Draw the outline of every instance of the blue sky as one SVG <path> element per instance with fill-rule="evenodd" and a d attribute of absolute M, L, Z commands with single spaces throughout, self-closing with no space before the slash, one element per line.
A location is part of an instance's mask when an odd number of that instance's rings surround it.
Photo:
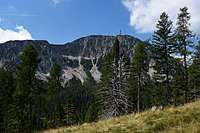
<path fill-rule="evenodd" d="M 15 30 L 15 26 L 21 26 L 29 32 L 34 39 L 43 39 L 47 40 L 52 43 L 62 43 L 66 42 L 71 41 L 80 37 L 89 35 L 93 34 L 114 35 L 118 34 L 121 28 L 123 34 L 128 34 L 142 38 L 148 38 L 141 34 L 136 34 L 133 29 L 129 24 L 129 13 L 127 9 L 123 5 L 121 0 L 57 0 L 57 2 L 52 0 L 0 0 L 0 27 L 5 30 L 6 29 L 10 29 Z"/>
<path fill-rule="evenodd" d="M 150 39 L 152 34 L 154 30 L 155 25 L 160 15 L 163 11 L 167 12 L 172 20 L 175 22 L 179 8 L 186 6 L 188 7 L 192 17 L 191 22 L 191 27 L 196 33 L 200 33 L 199 23 L 200 23 L 200 0 L 173 0 L 173 2 L 170 0 L 149 0 L 0 0 L 0 43 L 10 40 L 23 40 L 28 39 L 47 40 L 51 43 L 60 44 L 67 42 L 72 41 L 80 37 L 96 34 L 107 35 L 114 35 L 118 34 L 121 29 L 123 34 L 128 34 L 139 38 L 143 40 Z"/>

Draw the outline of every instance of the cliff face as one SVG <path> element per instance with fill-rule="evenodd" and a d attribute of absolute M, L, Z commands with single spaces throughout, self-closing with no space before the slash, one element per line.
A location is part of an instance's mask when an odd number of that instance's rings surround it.
<path fill-rule="evenodd" d="M 99 81 L 101 74 L 99 71 L 99 65 L 100 67 L 102 57 L 107 53 L 110 52 L 112 46 L 114 42 L 115 38 L 114 36 L 108 36 L 95 35 L 89 36 L 78 39 L 72 42 L 61 45 L 50 44 L 46 41 L 38 40 L 12 41 L 0 44 L 0 67 L 4 67 L 6 69 L 15 70 L 17 66 L 20 62 L 19 57 L 25 47 L 29 45 L 33 45 L 38 52 L 39 57 L 40 61 L 38 68 L 37 77 L 45 81 L 47 77 L 52 65 L 56 63 L 62 66 L 63 76 L 64 81 L 68 81 L 70 79 L 75 76 L 83 82 L 87 76 L 86 72 L 90 72 L 96 81 Z M 140 40 L 131 36 L 126 35 L 122 35 L 118 37 L 123 47 L 122 48 L 126 50 L 128 55 L 132 55 L 132 49 L 135 44 L 140 41 Z"/>

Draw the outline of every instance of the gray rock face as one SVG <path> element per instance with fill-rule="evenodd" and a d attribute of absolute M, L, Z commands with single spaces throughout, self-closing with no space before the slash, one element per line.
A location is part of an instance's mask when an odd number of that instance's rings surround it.
<path fill-rule="evenodd" d="M 47 76 L 51 68 L 54 63 L 61 65 L 63 72 L 63 79 L 67 81 L 74 76 L 78 78 L 83 82 L 87 76 L 86 71 L 91 73 L 95 80 L 98 81 L 100 77 L 100 73 L 98 69 L 99 65 L 101 64 L 101 60 L 104 55 L 110 51 L 116 37 L 112 36 L 92 35 L 94 36 L 89 36 L 78 39 L 72 42 L 61 45 L 50 44 L 46 41 L 40 40 L 35 40 L 15 41 L 11 41 L 4 43 L 0 44 L 0 67 L 3 67 L 7 69 L 15 70 L 17 66 L 20 62 L 19 57 L 25 47 L 29 45 L 33 45 L 38 52 L 40 61 L 38 68 L 37 76 L 43 80 L 45 80 L 45 76 Z M 132 55 L 132 49 L 135 44 L 140 41 L 140 40 L 131 36 L 125 35 L 119 35 L 118 38 L 123 46 L 122 48 L 126 50 L 128 55 Z"/>

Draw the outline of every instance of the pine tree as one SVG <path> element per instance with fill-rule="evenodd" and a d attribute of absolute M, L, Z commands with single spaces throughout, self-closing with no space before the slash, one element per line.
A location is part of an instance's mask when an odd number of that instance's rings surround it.
<path fill-rule="evenodd" d="M 109 111 L 108 109 L 110 108 L 110 92 L 109 83 L 108 81 L 110 80 L 112 73 L 112 68 L 110 66 L 112 63 L 113 57 L 112 53 L 109 53 L 107 54 L 103 57 L 102 66 L 100 70 L 102 74 L 100 84 L 99 82 L 97 89 L 98 87 L 97 93 L 98 91 L 97 96 L 97 102 L 99 106 L 99 110 L 98 115 L 100 119 L 106 118 L 105 113 Z M 104 102 L 107 101 L 109 102 Z"/>
<path fill-rule="evenodd" d="M 171 54 L 174 52 L 175 48 L 174 41 L 175 37 L 173 32 L 172 29 L 173 27 L 171 19 L 170 21 L 168 15 L 164 12 L 163 12 L 160 17 L 160 19 L 156 27 L 158 29 L 154 32 L 153 39 L 153 44 L 155 51 L 154 55 L 155 54 L 154 58 L 156 62 L 157 78 L 156 76 L 158 82 L 164 83 L 165 93 L 165 105 L 169 103 L 170 95 L 170 88 L 171 90 L 170 84 L 170 80 L 172 75 L 171 71 L 172 67 L 172 58 Z"/>
<path fill-rule="evenodd" d="M 200 75 L 200 41 L 199 44 L 195 47 L 195 51 L 193 59 L 193 62 L 189 68 L 188 67 L 189 82 L 190 92 L 189 90 L 190 95 L 190 99 L 193 100 L 195 100 L 196 101 L 198 97 L 199 99 L 200 93 L 200 77 L 199 79 Z"/>
<path fill-rule="evenodd" d="M 5 132 L 5 133 L 9 131 L 8 129 L 9 123 L 9 111 L 10 107 L 9 107 L 12 102 L 12 95 L 15 89 L 15 83 L 13 75 L 9 72 L 2 69 L 0 69 L 0 119 L 1 117 L 0 122 L 0 132 Z"/>
<path fill-rule="evenodd" d="M 132 85 L 131 86 L 130 90 L 133 91 L 134 91 L 136 87 L 137 89 L 137 95 L 133 95 L 130 97 L 137 97 L 137 111 L 140 112 L 141 95 L 141 91 L 143 87 L 145 77 L 148 75 L 146 75 L 147 71 L 147 64 L 145 64 L 145 62 L 147 58 L 147 54 L 145 49 L 146 45 L 142 42 L 141 42 L 137 44 L 136 45 L 134 49 L 132 63 L 132 67 L 131 67 L 132 69 L 130 79 L 131 77 L 130 83 L 136 83 Z"/>
<path fill-rule="evenodd" d="M 80 122 L 81 123 L 80 121 L 82 121 L 82 117 L 81 119 L 82 114 L 80 114 L 80 112 L 82 108 L 82 95 L 83 97 L 82 91 L 84 91 L 82 87 L 82 84 L 80 80 L 73 77 L 72 79 L 68 81 L 65 87 L 66 93 L 65 91 L 66 100 L 65 98 L 64 109 L 64 119 L 66 124 L 69 125 L 75 124 Z"/>
<path fill-rule="evenodd" d="M 189 13 L 188 12 L 188 8 L 186 7 L 180 9 L 180 13 L 178 15 L 177 27 L 176 31 L 177 37 L 177 47 L 180 54 L 183 58 L 184 73 L 185 87 L 185 102 L 189 101 L 188 100 L 188 58 L 191 53 L 189 49 L 191 47 L 191 43 L 192 31 L 190 29 L 190 22 L 189 24 L 190 18 L 191 18 Z"/>
<path fill-rule="evenodd" d="M 47 99 L 49 107 L 48 105 L 48 107 L 51 111 L 49 115 L 50 126 L 57 126 L 61 124 L 62 123 L 63 113 L 62 100 L 61 92 L 62 88 L 61 83 L 61 68 L 58 64 L 54 64 L 50 72 L 50 76 L 48 80 L 48 99 Z"/>
<path fill-rule="evenodd" d="M 121 115 L 126 113 L 128 108 L 128 96 L 127 98 L 128 85 L 127 81 L 128 77 L 129 67 L 129 63 L 128 59 L 121 48 L 120 45 L 118 38 L 116 38 L 115 42 L 112 49 L 112 53 L 110 53 L 104 57 L 104 64 L 101 70 L 102 74 L 101 83 L 100 81 L 99 87 L 98 94 L 100 97 L 100 101 L 99 101 L 102 106 L 100 116 L 103 119 Z"/>
<path fill-rule="evenodd" d="M 64 105 L 65 109 L 65 120 L 67 124 L 73 124 L 77 123 L 80 124 L 85 122 L 89 122 L 95 119 L 96 119 L 98 106 L 96 106 L 95 97 L 96 90 L 95 87 L 96 84 L 94 80 L 88 72 L 87 71 L 88 75 L 87 80 L 86 78 L 83 84 L 82 84 L 79 79 L 73 78 L 69 81 L 68 82 L 66 86 L 66 101 Z"/>
<path fill-rule="evenodd" d="M 14 109 L 13 109 L 15 117 L 10 121 L 15 122 L 10 125 L 13 125 L 16 130 L 22 132 L 30 132 L 32 129 L 33 115 L 33 113 L 34 115 L 32 106 L 33 100 L 33 95 L 35 88 L 35 75 L 38 64 L 37 53 L 36 49 L 31 45 L 27 46 L 21 56 L 20 55 L 21 62 L 17 70 L 16 75 L 16 89 L 13 95 L 13 99 L 14 103 L 13 105 Z"/>
<path fill-rule="evenodd" d="M 96 103 L 97 98 L 96 93 L 97 95 L 97 86 L 96 88 L 97 83 L 96 82 L 92 76 L 90 72 L 87 72 L 87 76 L 88 76 L 83 85 L 83 89 L 85 90 L 86 94 L 86 100 L 84 115 L 84 122 L 91 122 L 97 119 L 98 111 L 99 108 L 97 102 Z"/>
<path fill-rule="evenodd" d="M 184 91 L 185 87 L 184 78 L 184 68 L 181 62 L 181 59 L 179 58 L 175 58 L 173 61 L 174 67 L 172 72 L 174 73 L 173 76 L 173 78 L 171 82 L 172 89 L 171 93 L 172 91 L 172 102 L 174 106 L 178 106 L 179 105 L 184 104 Z"/>

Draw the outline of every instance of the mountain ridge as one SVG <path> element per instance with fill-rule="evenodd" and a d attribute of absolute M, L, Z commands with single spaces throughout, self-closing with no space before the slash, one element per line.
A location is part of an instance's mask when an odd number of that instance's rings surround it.
<path fill-rule="evenodd" d="M 25 47 L 29 45 L 33 45 L 37 50 L 40 61 L 38 68 L 37 77 L 43 80 L 47 80 L 45 75 L 48 75 L 50 69 L 54 63 L 61 65 L 62 71 L 62 76 L 65 82 L 69 80 L 74 77 L 75 77 L 81 80 L 81 82 L 84 82 L 84 79 L 87 77 L 86 72 L 90 72 L 93 77 L 96 81 L 100 81 L 100 75 L 99 68 L 101 64 L 101 60 L 103 56 L 107 53 L 111 51 L 112 45 L 116 37 L 115 36 L 97 35 L 89 35 L 91 36 L 82 37 L 71 42 L 68 42 L 62 45 L 51 44 L 45 40 L 32 40 L 10 41 L 0 44 L 0 67 L 11 70 L 15 70 L 17 65 L 20 63 L 19 57 Z M 119 35 L 117 36 L 122 46 L 122 48 L 125 49 L 128 55 L 131 56 L 133 47 L 136 43 L 140 41 L 140 40 L 132 36 L 128 35 Z"/>

